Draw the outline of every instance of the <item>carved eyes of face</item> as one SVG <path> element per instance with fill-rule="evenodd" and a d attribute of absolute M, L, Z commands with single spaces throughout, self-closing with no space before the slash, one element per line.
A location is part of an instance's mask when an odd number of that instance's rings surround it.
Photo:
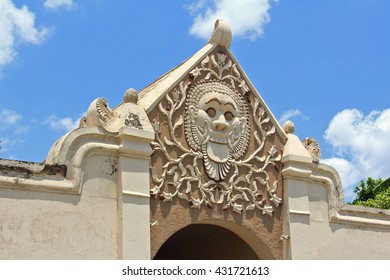
<path fill-rule="evenodd" d="M 216 116 L 216 110 L 213 108 L 211 107 L 207 109 L 206 112 L 208 115 L 209 116 L 212 118 Z M 234 117 L 233 113 L 229 111 L 228 111 L 224 113 L 225 120 L 227 121 L 231 121 Z"/>
<path fill-rule="evenodd" d="M 226 113 L 225 111 L 224 117 L 225 115 L 225 119 L 228 121 L 231 121 L 232 120 L 234 116 L 232 112 L 228 111 Z"/>
<path fill-rule="evenodd" d="M 216 113 L 216 110 L 213 108 L 211 107 L 207 109 L 206 112 L 210 117 L 215 117 Z"/>

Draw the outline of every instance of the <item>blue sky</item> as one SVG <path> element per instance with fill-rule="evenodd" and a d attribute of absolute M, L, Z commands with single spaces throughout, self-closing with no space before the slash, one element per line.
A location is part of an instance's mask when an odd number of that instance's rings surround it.
<path fill-rule="evenodd" d="M 52 144 L 65 133 L 73 128 L 95 98 L 105 96 L 112 108 L 122 101 L 125 90 L 131 87 L 140 90 L 192 55 L 204 45 L 212 30 L 215 19 L 222 18 L 230 23 L 233 33 L 231 50 L 273 113 L 282 123 L 289 118 L 295 123 L 296 133 L 301 139 L 311 136 L 317 139 L 322 149 L 322 161 L 335 167 L 341 175 L 347 202 L 353 197 L 352 190 L 359 180 L 370 176 L 386 178 L 390 176 L 390 16 L 390 1 L 384 0 L 317 0 L 239 0 L 158 1 L 60 0 L 0 0 L 0 136 L 1 144 L 0 157 L 39 162 L 44 160 Z"/>

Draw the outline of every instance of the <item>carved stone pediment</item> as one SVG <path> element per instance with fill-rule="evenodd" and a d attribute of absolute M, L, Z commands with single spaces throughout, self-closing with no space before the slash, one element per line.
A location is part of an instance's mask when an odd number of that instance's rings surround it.
<path fill-rule="evenodd" d="M 151 171 L 152 175 L 151 196 L 168 203 L 176 199 L 183 201 L 192 207 L 200 209 L 204 206 L 212 208 L 219 204 L 225 210 L 232 210 L 238 213 L 260 210 L 262 214 L 271 215 L 282 202 L 281 175 L 281 156 L 286 137 L 264 103 L 255 91 L 228 49 L 218 45 L 201 57 L 196 64 L 186 70 L 186 75 L 171 86 L 170 90 L 164 93 L 155 107 L 147 109 L 149 118 L 154 126 L 156 137 L 152 144 L 153 151 Z M 169 78 L 165 76 L 160 83 Z M 154 89 L 160 85 L 154 84 Z"/>

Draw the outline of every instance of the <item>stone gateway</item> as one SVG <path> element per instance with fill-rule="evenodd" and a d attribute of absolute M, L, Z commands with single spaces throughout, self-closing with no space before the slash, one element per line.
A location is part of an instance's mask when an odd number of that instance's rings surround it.
<path fill-rule="evenodd" d="M 345 205 L 340 178 L 336 170 L 321 163 L 319 146 L 314 138 L 306 138 L 302 143 L 294 133 L 294 124 L 288 120 L 282 128 L 230 50 L 232 36 L 229 24 L 218 19 L 208 43 L 192 56 L 148 86 L 138 92 L 133 89 L 126 91 L 122 102 L 112 110 L 103 96 L 91 103 L 78 128 L 64 135 L 53 144 L 44 163 L 37 163 L 0 159 L 0 259 L 345 259 L 390 259 L 390 211 Z"/>

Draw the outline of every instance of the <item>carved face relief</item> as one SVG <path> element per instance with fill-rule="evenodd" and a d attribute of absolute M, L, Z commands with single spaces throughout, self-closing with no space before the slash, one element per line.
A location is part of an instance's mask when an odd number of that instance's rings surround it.
<path fill-rule="evenodd" d="M 241 95 L 223 83 L 218 81 L 205 82 L 198 83 L 190 90 L 187 101 L 186 116 L 186 137 L 187 141 L 193 149 L 203 152 L 204 164 L 209 177 L 218 181 L 223 179 L 229 171 L 232 157 L 237 159 L 243 155 L 247 149 L 249 138 L 248 111 L 247 106 Z"/>

